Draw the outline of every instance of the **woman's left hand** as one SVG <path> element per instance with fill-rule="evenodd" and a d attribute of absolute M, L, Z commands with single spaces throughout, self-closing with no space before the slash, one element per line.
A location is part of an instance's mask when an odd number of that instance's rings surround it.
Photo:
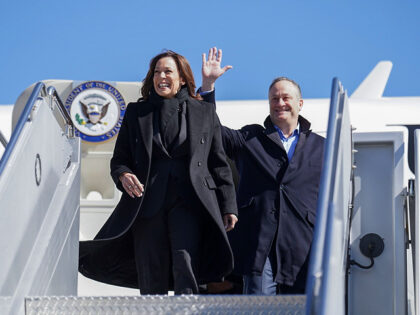
<path fill-rule="evenodd" d="M 223 221 L 225 229 L 227 232 L 231 230 L 233 230 L 235 225 L 238 220 L 237 216 L 233 214 L 225 214 L 223 217 Z"/>
<path fill-rule="evenodd" d="M 218 48 L 214 47 L 209 49 L 208 60 L 206 60 L 206 55 L 204 52 L 202 55 L 202 84 L 201 89 L 203 92 L 212 91 L 214 88 L 214 84 L 216 80 L 228 70 L 233 68 L 229 65 L 221 67 L 222 57 L 222 49 L 216 50 Z"/>

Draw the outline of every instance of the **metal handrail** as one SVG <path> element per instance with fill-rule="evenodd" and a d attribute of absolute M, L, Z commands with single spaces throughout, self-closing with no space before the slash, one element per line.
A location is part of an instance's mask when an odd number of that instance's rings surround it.
<path fill-rule="evenodd" d="M 45 84 L 39 81 L 35 86 L 28 101 L 25 106 L 23 110 L 12 134 L 8 145 L 6 148 L 0 161 L 0 177 L 7 163 L 23 129 L 27 121 L 31 119 L 30 115 L 35 104 L 40 94 L 46 96 Z"/>
<path fill-rule="evenodd" d="M 51 108 L 52 106 L 52 101 L 55 99 L 57 102 L 59 111 L 65 120 L 69 128 L 68 131 L 68 136 L 71 137 L 75 137 L 75 129 L 74 124 L 68 112 L 60 98 L 56 90 L 53 86 L 49 86 L 51 87 L 48 87 L 47 92 L 50 97 L 51 103 Z"/>
<path fill-rule="evenodd" d="M 3 145 L 5 149 L 6 148 L 8 143 L 2 132 L 0 130 L 0 141 Z"/>
<path fill-rule="evenodd" d="M 68 128 L 68 137 L 75 137 L 74 125 L 72 121 L 70 116 L 65 108 L 54 87 L 49 87 L 48 90 L 43 82 L 38 82 L 35 86 L 21 114 L 12 134 L 9 142 L 6 147 L 2 157 L 0 161 L 0 176 L 5 168 L 23 129 L 27 121 L 31 121 L 31 114 L 34 106 L 39 97 L 44 97 L 48 95 L 50 98 L 51 106 L 54 99 L 58 102 L 58 108 L 60 112 L 67 124 Z"/>
<path fill-rule="evenodd" d="M 345 92 L 338 78 L 334 78 L 332 88 L 328 123 L 327 134 L 325 145 L 323 171 L 320 180 L 320 193 L 317 204 L 317 223 L 315 226 L 308 273 L 307 294 L 307 314 L 315 314 L 319 307 L 317 297 L 321 288 L 321 282 L 324 275 L 322 267 L 323 263 L 325 242 L 327 231 L 327 227 L 329 204 L 329 200 L 332 200 L 331 192 L 333 188 L 327 183 L 333 171 L 338 148 L 337 129 L 337 117 L 342 114 L 339 108 L 341 95 Z M 322 188 L 324 191 L 321 193 Z"/>

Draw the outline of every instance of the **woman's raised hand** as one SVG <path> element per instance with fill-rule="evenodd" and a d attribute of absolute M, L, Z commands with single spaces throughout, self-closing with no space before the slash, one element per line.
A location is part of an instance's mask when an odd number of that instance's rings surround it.
<path fill-rule="evenodd" d="M 125 172 L 125 173 L 121 174 L 119 178 L 120 182 L 121 182 L 123 187 L 128 194 L 133 198 L 135 197 L 139 197 L 143 196 L 144 188 L 143 183 L 142 185 L 134 174 Z"/>
<path fill-rule="evenodd" d="M 217 50 L 217 48 L 215 47 L 209 49 L 208 59 L 206 61 L 206 55 L 204 52 L 202 55 L 202 82 L 201 91 L 205 92 L 206 91 L 212 91 L 214 88 L 214 84 L 216 80 L 228 70 L 233 68 L 229 65 L 221 67 L 222 57 L 222 49 Z"/>

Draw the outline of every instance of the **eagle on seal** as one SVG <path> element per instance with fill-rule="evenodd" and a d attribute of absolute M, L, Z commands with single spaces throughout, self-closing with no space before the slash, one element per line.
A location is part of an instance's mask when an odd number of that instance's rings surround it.
<path fill-rule="evenodd" d="M 79 101 L 82 106 L 81 107 L 83 113 L 88 119 L 87 123 L 92 123 L 93 125 L 98 124 L 96 123 L 102 124 L 101 120 L 106 114 L 107 113 L 110 102 L 105 103 L 107 104 L 102 105 L 96 102 L 91 102 L 87 104 L 81 101 Z"/>

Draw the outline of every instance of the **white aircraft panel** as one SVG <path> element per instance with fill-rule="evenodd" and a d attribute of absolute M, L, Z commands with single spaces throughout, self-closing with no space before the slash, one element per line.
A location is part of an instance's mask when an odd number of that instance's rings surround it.
<path fill-rule="evenodd" d="M 349 314 L 360 315 L 381 314 L 406 314 L 406 268 L 403 199 L 402 193 L 404 188 L 403 171 L 404 143 L 404 131 L 399 132 L 367 133 L 354 133 L 355 149 L 359 152 L 355 153 L 355 196 L 353 216 L 350 239 L 351 258 L 364 266 L 369 265 L 370 260 L 361 253 L 359 248 L 360 240 L 363 236 L 369 233 L 377 233 L 383 240 L 385 245 L 383 253 L 374 259 L 374 266 L 369 269 L 362 269 L 354 265 L 350 267 L 349 282 Z"/>

